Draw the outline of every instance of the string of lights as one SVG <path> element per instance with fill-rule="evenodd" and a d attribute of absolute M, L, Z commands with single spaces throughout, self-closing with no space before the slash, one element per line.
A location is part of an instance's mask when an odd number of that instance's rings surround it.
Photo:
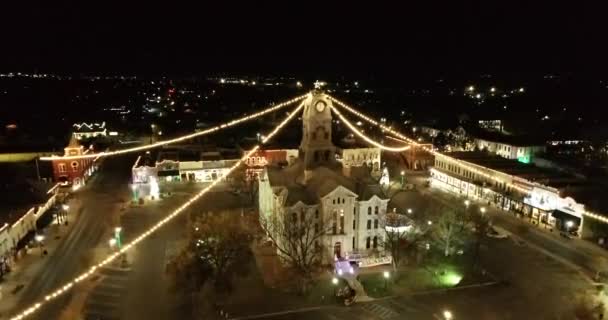
<path fill-rule="evenodd" d="M 62 286 L 51 293 L 47 294 L 44 299 L 33 304 L 28 308 L 9 319 L 13 320 L 21 320 L 31 315 L 39 309 L 45 304 L 72 289 L 75 285 L 91 276 L 99 269 L 109 264 L 117 258 L 131 249 L 151 235 L 151 234 L 171 221 L 207 193 L 220 182 L 219 178 L 211 183 L 172 212 L 133 240 L 123 246 L 117 251 L 110 255 L 100 262 L 92 266 L 85 272 L 67 282 Z M 265 144 L 274 136 L 291 120 L 297 115 L 304 105 L 303 101 L 293 111 L 262 140 L 261 144 Z M 260 145 L 256 145 L 227 170 L 226 176 L 230 174 L 235 170 L 248 158 L 254 154 L 260 147 Z"/>
<path fill-rule="evenodd" d="M 442 159 L 452 162 L 476 174 L 484 177 L 504 184 L 512 188 L 521 192 L 526 195 L 531 193 L 531 190 L 501 179 L 497 177 L 488 174 L 474 167 L 465 161 L 459 160 L 439 152 L 428 146 L 428 144 L 421 144 L 414 140 L 388 127 L 361 113 L 339 100 L 333 97 L 328 95 L 329 99 L 337 105 L 344 108 L 344 109 L 366 121 L 377 126 L 390 133 L 408 142 L 417 147 L 434 155 L 438 155 L 442 157 Z M 584 210 L 583 215 L 590 217 L 605 223 L 608 223 L 608 218 L 604 216 Z"/>
<path fill-rule="evenodd" d="M 225 123 L 201 131 L 175 138 L 161 141 L 147 145 L 112 151 L 101 152 L 97 153 L 69 156 L 60 156 L 40 157 L 40 160 L 46 161 L 59 160 L 70 160 L 90 158 L 105 157 L 146 150 L 161 146 L 185 141 L 197 137 L 209 134 L 259 117 L 278 110 L 284 107 L 292 104 L 305 98 L 308 95 L 306 94 L 281 103 L 263 110 L 259 112 Z"/>
<path fill-rule="evenodd" d="M 406 150 L 410 148 L 410 146 L 406 145 L 402 147 L 390 147 L 380 143 L 372 139 L 366 135 L 357 128 L 344 117 L 336 108 L 332 108 L 332 110 L 340 119 L 343 122 L 347 125 L 351 131 L 368 143 L 377 147 L 383 150 L 394 152 L 401 152 Z"/>

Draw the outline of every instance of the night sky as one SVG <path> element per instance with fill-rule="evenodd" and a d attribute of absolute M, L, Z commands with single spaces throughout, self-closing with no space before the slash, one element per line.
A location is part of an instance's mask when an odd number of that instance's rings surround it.
<path fill-rule="evenodd" d="M 375 2 L 365 1 L 357 5 L 347 2 L 331 6 L 291 1 L 278 5 L 274 2 L 253 1 L 246 4 L 232 3 L 219 6 L 188 6 L 166 2 L 161 6 L 125 4 L 113 7 L 60 5 L 20 8 L 8 6 L 0 26 L 3 34 L 0 71 L 169 73 L 230 72 L 292 72 L 394 75 L 451 72 L 578 72 L 601 73 L 606 69 L 605 31 L 607 27 L 598 16 L 603 10 L 589 7 L 559 7 L 551 2 L 532 6 L 509 1 L 500 6 L 483 2 L 447 6 L 439 3 L 422 8 L 413 6 L 407 2 L 400 6 L 380 6 Z"/>

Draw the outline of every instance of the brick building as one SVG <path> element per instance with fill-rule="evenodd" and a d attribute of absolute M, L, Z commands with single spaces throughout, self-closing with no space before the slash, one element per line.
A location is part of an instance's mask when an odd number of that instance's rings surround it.
<path fill-rule="evenodd" d="M 62 157 L 58 157 L 52 160 L 53 169 L 53 173 L 55 181 L 70 185 L 72 185 L 73 189 L 77 189 L 85 184 L 87 179 L 96 169 L 94 158 L 76 159 L 65 159 Z M 85 149 L 73 135 L 67 147 L 64 148 L 64 156 L 76 156 L 86 154 L 91 150 L 89 149 Z"/>

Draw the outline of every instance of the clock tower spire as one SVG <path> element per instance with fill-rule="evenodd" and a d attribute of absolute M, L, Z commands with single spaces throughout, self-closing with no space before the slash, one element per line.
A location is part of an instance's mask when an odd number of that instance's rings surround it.
<path fill-rule="evenodd" d="M 314 90 L 305 102 L 304 110 L 302 120 L 303 133 L 301 143 L 299 149 L 300 159 L 303 159 L 305 167 L 305 181 L 312 170 L 317 167 L 330 165 L 335 162 L 335 147 L 332 143 L 331 131 L 332 127 L 332 119 L 331 112 L 332 104 L 330 99 L 324 93 L 319 90 Z"/>

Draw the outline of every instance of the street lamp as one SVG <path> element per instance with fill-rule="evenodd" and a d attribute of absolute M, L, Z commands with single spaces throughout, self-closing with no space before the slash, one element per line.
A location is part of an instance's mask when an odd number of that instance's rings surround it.
<path fill-rule="evenodd" d="M 58 215 L 63 218 L 64 218 L 66 226 L 68 224 L 67 217 L 67 213 L 69 209 L 69 205 L 65 204 L 62 205 L 63 212 Z"/>
<path fill-rule="evenodd" d="M 407 213 L 411 215 L 413 211 L 411 208 L 408 208 L 407 211 Z"/>
<path fill-rule="evenodd" d="M 453 319 L 453 315 L 452 314 L 449 310 L 445 310 L 443 313 L 443 315 L 445 319 L 445 320 L 449 320 Z"/>
<path fill-rule="evenodd" d="M 41 256 L 43 253 L 43 243 L 42 243 L 44 239 L 44 235 L 36 234 L 35 237 L 35 241 L 37 242 L 40 249 Z"/>
<path fill-rule="evenodd" d="M 401 188 L 402 190 L 405 185 L 405 171 L 401 170 Z"/>
<path fill-rule="evenodd" d="M 121 241 L 121 233 L 122 229 L 121 227 L 117 227 L 113 230 L 115 231 L 114 237 L 115 235 L 116 244 L 118 249 L 120 249 L 122 244 Z"/>
<path fill-rule="evenodd" d="M 485 215 L 486 209 L 485 207 L 481 207 L 480 210 L 480 211 L 483 215 L 484 213 Z"/>
<path fill-rule="evenodd" d="M 470 204 L 470 201 L 469 200 L 465 200 L 464 203 L 467 208 Z"/>
<path fill-rule="evenodd" d="M 427 222 L 429 226 L 433 224 L 434 223 L 430 220 L 428 221 Z"/>
<path fill-rule="evenodd" d="M 390 276 L 390 275 L 389 271 L 384 271 L 383 274 L 383 276 L 385 280 L 385 289 L 386 291 L 387 287 L 388 280 Z"/>
<path fill-rule="evenodd" d="M 331 283 L 332 281 L 333 289 L 333 294 L 335 298 L 336 295 L 336 288 L 338 284 L 339 281 L 338 280 L 336 277 L 333 277 Z"/>
<path fill-rule="evenodd" d="M 108 241 L 110 247 L 113 248 L 116 246 L 117 242 L 115 238 L 113 238 L 109 239 L 109 243 Z"/>

